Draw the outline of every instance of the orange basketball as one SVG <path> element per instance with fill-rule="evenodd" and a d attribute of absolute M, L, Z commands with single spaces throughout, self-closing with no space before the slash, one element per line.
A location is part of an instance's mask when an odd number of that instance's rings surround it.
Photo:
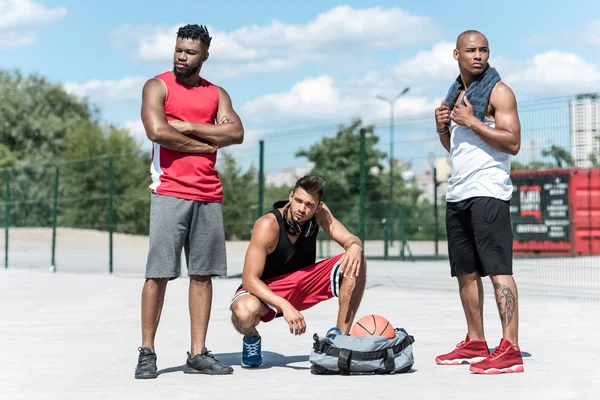
<path fill-rule="evenodd" d="M 381 316 L 372 314 L 364 316 L 357 320 L 350 331 L 350 335 L 355 336 L 362 336 L 366 335 L 381 336 L 391 339 L 395 337 L 395 333 L 394 328 L 390 322 L 385 318 Z"/>

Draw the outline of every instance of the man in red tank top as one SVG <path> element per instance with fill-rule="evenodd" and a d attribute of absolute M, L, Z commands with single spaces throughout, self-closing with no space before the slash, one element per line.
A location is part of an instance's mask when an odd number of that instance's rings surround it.
<path fill-rule="evenodd" d="M 135 375 L 136 379 L 149 379 L 158 377 L 154 342 L 168 281 L 180 276 L 181 253 L 184 248 L 189 278 L 189 302 L 191 333 L 191 345 L 184 369 L 184 373 L 229 374 L 234 370 L 215 359 L 207 348 L 205 342 L 212 302 L 212 276 L 223 276 L 227 274 L 224 227 L 221 207 L 222 187 L 216 168 L 217 149 L 243 142 L 243 126 L 226 91 L 200 77 L 201 67 L 208 58 L 211 39 L 205 26 L 187 25 L 178 30 L 175 46 L 173 70 L 160 74 L 147 81 L 143 89 L 141 115 L 148 139 L 153 142 L 152 161 L 150 168 L 152 179 L 150 187 L 152 191 L 148 258 L 146 266 L 145 282 L 142 293 L 142 340 Z"/>

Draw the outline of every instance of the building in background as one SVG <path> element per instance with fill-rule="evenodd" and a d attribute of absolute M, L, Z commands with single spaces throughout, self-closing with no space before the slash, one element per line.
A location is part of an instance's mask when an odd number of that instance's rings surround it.
<path fill-rule="evenodd" d="M 274 186 L 278 187 L 283 186 L 294 186 L 297 180 L 303 176 L 310 173 L 314 166 L 314 162 L 309 162 L 306 166 L 300 167 L 294 169 L 290 168 L 285 168 L 276 173 L 272 174 L 265 172 L 265 186 Z"/>
<path fill-rule="evenodd" d="M 575 167 L 587 168 L 593 166 L 589 156 L 596 157 L 600 157 L 600 140 L 597 138 L 600 134 L 600 97 L 597 93 L 577 95 L 569 104 L 570 122 L 571 155 Z"/>

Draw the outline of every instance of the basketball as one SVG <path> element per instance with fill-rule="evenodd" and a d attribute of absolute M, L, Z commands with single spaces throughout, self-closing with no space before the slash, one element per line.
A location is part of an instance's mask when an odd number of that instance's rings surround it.
<path fill-rule="evenodd" d="M 351 329 L 350 334 L 352 336 L 362 336 L 366 335 L 381 336 L 391 339 L 395 337 L 395 330 L 391 323 L 385 318 L 381 316 L 370 314 L 362 317 L 356 321 Z"/>

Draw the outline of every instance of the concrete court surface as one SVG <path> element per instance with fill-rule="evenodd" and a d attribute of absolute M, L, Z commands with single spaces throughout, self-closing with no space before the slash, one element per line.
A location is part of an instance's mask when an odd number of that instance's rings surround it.
<path fill-rule="evenodd" d="M 548 292 L 532 283 L 520 286 L 520 344 L 524 357 L 525 373 L 494 376 L 470 375 L 467 366 L 436 366 L 434 356 L 448 351 L 465 336 L 466 330 L 455 281 L 450 278 L 445 263 L 412 263 L 408 269 L 399 262 L 370 261 L 368 268 L 368 284 L 358 316 L 373 313 L 384 315 L 396 326 L 404 327 L 416 340 L 414 345 L 415 363 L 411 373 L 389 376 L 315 376 L 310 373 L 308 360 L 314 331 L 323 334 L 336 322 L 337 302 L 332 299 L 304 312 L 309 333 L 299 337 L 289 335 L 283 318 L 259 326 L 263 339 L 264 368 L 249 371 L 240 367 L 241 336 L 232 329 L 228 307 L 230 298 L 240 283 L 239 278 L 214 280 L 214 301 L 207 345 L 219 359 L 234 366 L 235 372 L 230 376 L 185 375 L 182 370 L 189 344 L 189 324 L 187 304 L 187 278 L 170 282 L 156 342 L 160 374 L 157 379 L 144 381 L 133 378 L 140 338 L 140 297 L 143 280 L 141 275 L 112 275 L 9 268 L 0 270 L 0 399 L 230 399 L 243 397 L 262 399 L 457 399 L 474 398 L 497 399 L 598 399 L 600 390 L 599 301 L 563 295 L 577 289 L 570 288 L 557 292 Z M 495 347 L 500 339 L 501 331 L 490 282 L 486 281 L 485 323 L 488 346 Z"/>

